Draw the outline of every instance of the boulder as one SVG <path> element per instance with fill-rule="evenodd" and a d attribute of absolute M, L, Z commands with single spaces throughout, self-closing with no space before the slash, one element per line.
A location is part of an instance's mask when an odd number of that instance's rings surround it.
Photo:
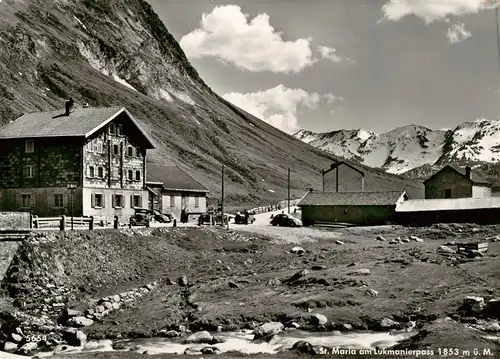
<path fill-rule="evenodd" d="M 371 273 L 371 271 L 370 270 L 365 268 L 360 268 L 362 269 L 358 269 L 355 273 L 355 274 L 362 275 L 370 275 Z"/>
<path fill-rule="evenodd" d="M 348 324 L 343 324 L 343 326 L 342 326 L 344 330 L 349 331 L 353 330 L 353 329 L 352 325 Z"/>
<path fill-rule="evenodd" d="M 496 322 L 492 322 L 487 325 L 486 324 L 485 330 L 489 332 L 500 332 L 500 325 L 499 323 L 495 321 Z"/>
<path fill-rule="evenodd" d="M 188 344 L 195 343 L 197 344 L 202 343 L 210 343 L 213 341 L 213 337 L 210 333 L 206 331 L 201 331 L 203 332 L 198 332 L 191 335 L 187 337 L 184 341 L 184 342 Z"/>
<path fill-rule="evenodd" d="M 318 313 L 315 313 L 311 315 L 311 321 L 314 325 L 319 326 L 325 325 L 328 321 L 327 317 L 323 315 Z"/>
<path fill-rule="evenodd" d="M 83 314 L 82 312 L 77 310 L 71 309 L 67 308 L 69 309 L 65 309 L 64 314 L 64 315 L 66 318 L 70 318 L 79 316 L 83 316 Z"/>
<path fill-rule="evenodd" d="M 151 283 L 150 283 L 146 285 L 146 288 L 151 291 L 152 290 L 155 288 L 155 284 Z"/>
<path fill-rule="evenodd" d="M 339 245 L 342 245 L 346 243 L 340 240 L 336 240 L 335 243 Z"/>
<path fill-rule="evenodd" d="M 113 302 L 120 302 L 121 298 L 120 299 L 120 295 L 116 294 L 118 295 L 114 295 L 112 298 Z"/>
<path fill-rule="evenodd" d="M 268 286 L 278 286 L 282 284 L 280 280 L 275 278 L 271 279 L 265 284 Z"/>
<path fill-rule="evenodd" d="M 93 320 L 85 317 L 83 316 L 79 316 L 77 317 L 73 317 L 68 320 L 67 323 L 68 326 L 71 326 L 76 328 L 89 326 L 93 324 Z"/>
<path fill-rule="evenodd" d="M 12 353 L 16 352 L 18 348 L 18 344 L 17 343 L 9 342 L 5 342 L 3 351 L 4 351 L 8 353 Z"/>
<path fill-rule="evenodd" d="M 11 333 L 11 338 L 14 343 L 20 343 L 22 341 L 23 337 L 19 334 L 15 333 Z"/>
<path fill-rule="evenodd" d="M 438 253 L 442 253 L 455 254 L 456 252 L 455 250 L 445 245 L 444 246 L 440 246 L 437 250 Z"/>
<path fill-rule="evenodd" d="M 379 294 L 379 292 L 375 290 L 370 288 L 370 290 L 369 288 L 366 292 L 367 295 L 372 296 L 378 296 Z"/>
<path fill-rule="evenodd" d="M 109 310 L 113 308 L 112 305 L 113 304 L 109 301 L 106 301 L 102 303 L 102 306 L 106 309 L 104 310 Z"/>
<path fill-rule="evenodd" d="M 306 269 L 304 269 L 300 271 L 295 273 L 293 276 L 288 279 L 288 281 L 292 282 L 297 280 L 303 278 L 309 274 L 309 271 Z"/>
<path fill-rule="evenodd" d="M 296 254 L 301 254 L 305 253 L 305 250 L 301 247 L 293 247 L 290 251 L 291 253 Z"/>
<path fill-rule="evenodd" d="M 382 236 L 380 235 L 376 237 L 376 240 L 379 241 L 384 241 L 385 243 L 386 239 Z"/>
<path fill-rule="evenodd" d="M 398 323 L 393 320 L 389 318 L 383 318 L 380 323 L 380 326 L 381 328 L 386 330 L 394 328 L 398 326 Z"/>
<path fill-rule="evenodd" d="M 178 284 L 182 286 L 188 286 L 189 284 L 188 278 L 185 276 L 183 276 L 178 279 Z"/>
<path fill-rule="evenodd" d="M 113 302 L 115 303 L 112 303 L 112 309 L 114 310 L 118 310 L 119 308 L 120 310 L 121 304 L 117 302 Z"/>
<path fill-rule="evenodd" d="M 485 305 L 484 298 L 480 297 L 472 296 L 468 296 L 464 298 L 462 307 L 467 313 L 471 313 L 478 314 L 482 312 L 485 307 Z"/>
<path fill-rule="evenodd" d="M 311 354 L 312 349 L 312 345 L 309 342 L 302 340 L 295 342 L 292 347 L 293 350 L 296 350 L 302 353 L 309 354 Z"/>
<path fill-rule="evenodd" d="M 410 242 L 410 239 L 406 238 L 402 238 L 401 241 L 401 242 L 406 243 Z"/>
<path fill-rule="evenodd" d="M 495 299 L 491 299 L 486 303 L 485 307 L 484 312 L 487 316 L 495 318 L 500 319 L 500 298 L 493 298 Z"/>
<path fill-rule="evenodd" d="M 18 351 L 19 354 L 24 355 L 29 355 L 34 353 L 38 348 L 38 344 L 35 342 L 28 342 L 22 346 Z"/>
<path fill-rule="evenodd" d="M 284 325 L 280 322 L 268 322 L 254 329 L 254 339 L 260 339 L 266 337 L 271 336 L 280 332 L 284 329 Z"/>
<path fill-rule="evenodd" d="M 159 333 L 160 336 L 170 338 L 176 338 L 181 336 L 181 333 L 178 332 L 174 330 L 161 330 Z"/>
<path fill-rule="evenodd" d="M 401 242 L 397 239 L 394 239 L 390 241 L 389 244 L 398 244 Z"/>
<path fill-rule="evenodd" d="M 85 344 L 87 340 L 87 336 L 83 332 L 78 330 L 75 328 L 67 328 L 63 333 L 63 339 L 68 345 L 75 346 L 79 347 L 85 345 Z"/>
<path fill-rule="evenodd" d="M 205 347 L 201 349 L 201 353 L 207 355 L 217 355 L 221 353 L 221 351 L 216 347 Z"/>
<path fill-rule="evenodd" d="M 409 239 L 412 241 L 419 242 L 423 242 L 423 239 L 420 238 L 416 236 L 411 235 L 413 236 L 409 236 Z"/>
<path fill-rule="evenodd" d="M 229 287 L 234 288 L 240 288 L 240 284 L 233 280 L 231 280 L 228 282 L 229 286 Z"/>

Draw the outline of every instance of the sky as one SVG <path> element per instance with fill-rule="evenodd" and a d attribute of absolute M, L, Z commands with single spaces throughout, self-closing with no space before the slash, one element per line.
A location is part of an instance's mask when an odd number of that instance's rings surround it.
<path fill-rule="evenodd" d="M 302 129 L 318 132 L 359 128 L 379 133 L 410 124 L 421 125 L 432 129 L 453 128 L 464 122 L 479 119 L 500 120 L 500 60 L 497 45 L 495 8 L 500 0 L 188 0 L 148 0 L 206 83 L 216 92 L 243 109 L 290 134 Z"/>

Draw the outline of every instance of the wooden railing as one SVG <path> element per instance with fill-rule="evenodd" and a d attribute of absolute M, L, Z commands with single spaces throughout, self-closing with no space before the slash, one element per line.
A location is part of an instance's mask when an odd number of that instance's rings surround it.
<path fill-rule="evenodd" d="M 50 228 L 58 228 L 61 230 L 65 230 L 69 228 L 87 228 L 91 230 L 94 228 L 94 217 L 69 217 L 64 215 L 57 217 L 40 217 L 33 215 L 31 219 L 31 228 L 37 229 Z M 116 224 L 117 222 L 116 217 L 115 219 Z"/>

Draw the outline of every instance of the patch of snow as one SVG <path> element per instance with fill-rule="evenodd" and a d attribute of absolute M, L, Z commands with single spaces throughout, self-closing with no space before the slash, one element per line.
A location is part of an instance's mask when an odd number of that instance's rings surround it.
<path fill-rule="evenodd" d="M 86 26 L 81 22 L 83 21 L 79 20 L 76 16 L 73 16 L 76 21 L 86 30 L 87 30 Z"/>
<path fill-rule="evenodd" d="M 163 99 L 169 102 L 173 102 L 174 101 L 172 97 L 169 92 L 163 89 L 159 89 L 158 94 L 159 99 Z"/>
<path fill-rule="evenodd" d="M 268 189 L 269 192 L 274 193 L 276 192 L 274 190 Z"/>
<path fill-rule="evenodd" d="M 117 75 L 116 74 L 112 74 L 112 78 L 117 82 L 135 91 L 137 91 L 133 86 L 128 83 L 128 82 Z"/>
<path fill-rule="evenodd" d="M 194 105 L 196 104 L 186 93 L 178 91 L 173 90 L 171 91 L 174 96 L 185 103 L 190 105 Z"/>
<path fill-rule="evenodd" d="M 18 72 L 19 75 L 22 76 L 23 76 L 23 73 L 22 72 Z"/>

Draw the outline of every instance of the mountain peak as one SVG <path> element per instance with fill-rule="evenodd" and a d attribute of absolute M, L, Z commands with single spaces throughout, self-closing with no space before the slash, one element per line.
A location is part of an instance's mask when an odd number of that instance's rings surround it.
<path fill-rule="evenodd" d="M 359 129 L 333 131 L 325 133 L 308 133 L 307 138 L 308 143 L 333 154 L 348 159 L 353 159 L 371 167 L 382 168 L 391 173 L 399 174 L 424 165 L 434 165 L 460 160 L 471 161 L 494 162 L 500 160 L 500 122 L 480 118 L 473 121 L 460 124 L 452 130 L 448 129 L 433 130 L 424 126 L 412 124 L 398 127 L 385 133 L 377 134 Z"/>

